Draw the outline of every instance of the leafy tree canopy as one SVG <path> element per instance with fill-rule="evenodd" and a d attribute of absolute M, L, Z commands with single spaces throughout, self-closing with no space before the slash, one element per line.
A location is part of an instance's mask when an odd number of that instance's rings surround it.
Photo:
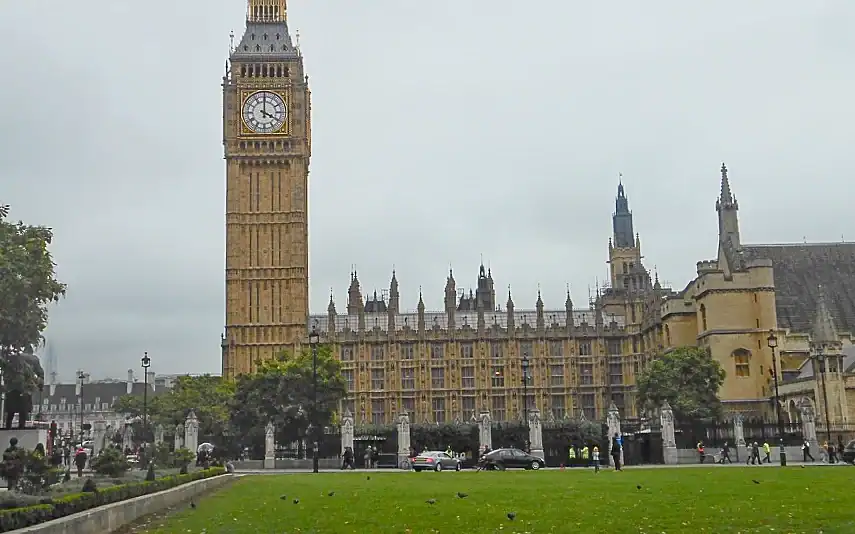
<path fill-rule="evenodd" d="M 637 379 L 640 407 L 649 410 L 659 409 L 666 400 L 670 404 L 678 421 L 688 422 L 719 417 L 721 413 L 721 404 L 717 394 L 726 374 L 718 362 L 712 358 L 708 349 L 695 347 L 680 347 L 661 356 L 649 364 Z"/>
<path fill-rule="evenodd" d="M 42 226 L 32 226 L 8 220 L 9 206 L 0 205 L 0 354 L 2 363 L 8 361 L 9 356 L 25 352 L 35 352 L 42 340 L 42 334 L 48 323 L 48 305 L 59 300 L 65 294 L 66 286 L 55 279 L 55 265 L 48 249 L 53 237 L 52 229 Z"/>
<path fill-rule="evenodd" d="M 307 348 L 297 354 L 284 353 L 276 359 L 260 362 L 255 373 L 238 377 L 232 411 L 232 421 L 238 432 L 252 439 L 263 433 L 268 422 L 273 422 L 277 429 L 277 440 L 282 443 L 295 441 L 306 435 L 310 424 L 314 421 L 318 429 L 330 425 L 339 402 L 346 396 L 346 384 L 342 376 L 340 363 L 334 358 L 329 347 L 319 346 L 317 360 L 317 404 L 313 404 L 313 361 L 311 351 Z M 313 417 L 313 406 L 317 407 Z"/>
<path fill-rule="evenodd" d="M 184 422 L 190 410 L 194 411 L 200 423 L 200 436 L 219 436 L 225 434 L 229 424 L 230 407 L 234 394 L 234 383 L 221 377 L 209 375 L 200 376 L 179 376 L 171 389 L 153 396 L 149 395 L 147 404 L 150 432 L 158 423 L 171 430 L 178 424 Z M 141 416 L 143 411 L 143 397 L 139 395 L 127 395 L 119 398 L 114 405 L 115 410 L 133 417 Z"/>

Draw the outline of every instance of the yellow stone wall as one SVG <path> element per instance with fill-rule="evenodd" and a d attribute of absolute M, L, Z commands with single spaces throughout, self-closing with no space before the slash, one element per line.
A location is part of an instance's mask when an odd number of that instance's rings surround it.
<path fill-rule="evenodd" d="M 260 77 L 244 76 L 244 63 L 238 60 L 231 61 L 231 73 L 224 81 L 223 92 L 226 171 L 226 327 L 222 366 L 224 376 L 231 377 L 254 370 L 256 361 L 272 358 L 276 354 L 299 343 L 305 337 L 308 312 L 308 182 L 310 147 L 310 108 L 308 84 L 303 73 L 302 58 L 272 62 L 264 72 L 283 72 L 278 76 Z M 254 91 L 263 89 L 276 92 L 284 97 L 290 108 L 286 128 L 274 134 L 251 134 L 243 124 L 241 113 L 244 99 Z"/>

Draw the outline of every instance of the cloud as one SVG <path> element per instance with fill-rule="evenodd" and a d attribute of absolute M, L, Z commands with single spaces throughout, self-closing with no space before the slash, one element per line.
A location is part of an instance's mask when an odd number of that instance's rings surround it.
<path fill-rule="evenodd" d="M 743 237 L 747 242 L 832 241 L 855 232 L 841 188 L 855 162 L 850 147 L 855 79 L 849 67 L 855 40 L 847 30 L 855 20 L 855 9 L 848 2 L 719 2 L 714 5 L 563 2 L 434 2 L 428 5 L 385 0 L 366 2 L 327 1 L 290 4 L 291 31 L 299 28 L 313 95 L 313 154 L 311 178 L 311 307 L 323 312 L 332 286 L 342 310 L 350 265 L 356 264 L 365 290 L 386 288 L 394 264 L 400 281 L 404 308 L 415 308 L 421 285 L 428 308 L 441 308 L 447 266 L 453 265 L 459 288 L 474 285 L 481 253 L 492 267 L 498 292 L 511 284 L 518 308 L 533 307 L 539 283 L 548 307 L 561 307 L 567 282 L 578 306 L 584 304 L 588 286 L 603 280 L 617 175 L 622 172 L 648 267 L 656 265 L 662 278 L 681 288 L 692 276 L 695 261 L 715 256 L 715 201 L 720 163 L 726 160 L 740 205 Z M 221 139 L 221 83 L 230 30 L 240 33 L 245 6 L 238 0 L 149 1 L 142 7 L 99 0 L 80 5 L 31 3 L 4 4 L 0 30 L 7 40 L 0 61 L 0 184 L 15 217 L 55 227 L 58 273 L 70 285 L 68 298 L 55 308 L 48 334 L 66 378 L 79 366 L 97 376 L 123 376 L 147 349 L 158 372 L 219 371 L 224 304 L 224 170 Z"/>

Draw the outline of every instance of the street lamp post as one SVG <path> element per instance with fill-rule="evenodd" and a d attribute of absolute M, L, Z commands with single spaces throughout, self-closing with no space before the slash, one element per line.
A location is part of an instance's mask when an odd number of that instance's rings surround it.
<path fill-rule="evenodd" d="M 825 375 L 826 367 L 825 369 L 826 357 L 821 346 L 817 346 L 815 358 L 818 363 L 818 369 L 820 376 L 823 398 L 823 408 L 825 423 L 826 439 L 827 443 L 831 441 L 829 414 L 829 408 L 827 394 Z"/>
<path fill-rule="evenodd" d="M 148 370 L 151 365 L 151 360 L 146 350 L 141 360 L 141 364 L 144 374 L 144 393 L 143 416 L 143 435 L 144 443 L 148 443 L 148 433 L 147 410 Z"/>
<path fill-rule="evenodd" d="M 530 432 L 528 416 L 527 389 L 529 365 L 528 355 L 524 353 L 521 362 L 523 387 L 524 391 L 523 398 L 523 409 L 522 411 L 527 435 L 525 441 L 527 446 Z M 528 446 L 526 447 L 526 452 L 528 452 Z"/>
<path fill-rule="evenodd" d="M 784 428 L 780 410 L 779 391 L 779 381 L 776 357 L 776 349 L 778 345 L 778 340 L 773 330 L 771 330 L 767 339 L 767 343 L 772 352 L 773 375 L 775 387 L 775 399 L 774 397 L 777 427 L 779 435 L 779 449 L 780 465 L 783 467 L 787 465 L 786 455 L 784 441 Z"/>
<path fill-rule="evenodd" d="M 319 473 L 318 445 L 317 434 L 318 430 L 316 426 L 317 418 L 316 419 L 317 409 L 317 370 L 318 348 L 320 337 L 316 325 L 313 325 L 309 337 L 309 342 L 312 354 L 312 408 L 310 425 L 311 431 L 311 438 L 313 442 L 313 452 L 312 465 L 313 473 Z"/>
<path fill-rule="evenodd" d="M 80 415 L 80 441 L 82 446 L 84 437 L 84 433 L 83 426 L 84 422 L 83 405 L 83 394 L 82 396 L 84 382 L 86 375 L 82 370 L 78 370 L 77 377 L 80 383 L 79 409 Z"/>

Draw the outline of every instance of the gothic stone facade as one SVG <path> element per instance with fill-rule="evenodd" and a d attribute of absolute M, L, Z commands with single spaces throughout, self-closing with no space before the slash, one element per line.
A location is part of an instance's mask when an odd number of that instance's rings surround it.
<path fill-rule="evenodd" d="M 721 193 L 716 203 L 719 225 L 719 242 L 717 259 L 697 262 L 697 276 L 682 291 L 658 290 L 649 293 L 645 304 L 642 331 L 643 350 L 651 355 L 686 345 L 706 346 L 728 374 L 719 394 L 729 410 L 746 414 L 772 416 L 774 389 L 772 351 L 767 341 L 771 332 L 778 338 L 775 366 L 778 370 L 782 396 L 791 397 L 798 391 L 810 391 L 809 401 L 816 406 L 820 386 L 811 370 L 817 364 L 809 359 L 821 351 L 834 358 L 834 373 L 828 372 L 832 382 L 829 405 L 841 422 L 855 414 L 843 416 L 855 403 L 845 403 L 846 389 L 833 384 L 855 383 L 855 379 L 845 382 L 843 374 L 854 362 L 839 362 L 843 349 L 852 345 L 851 334 L 855 320 L 855 243 L 803 243 L 788 245 L 748 245 L 742 243 L 737 215 L 739 206 L 732 192 L 727 167 L 721 166 Z M 796 404 L 783 402 L 785 412 L 798 418 Z"/>
<path fill-rule="evenodd" d="M 480 266 L 475 291 L 459 291 L 452 271 L 448 273 L 445 290 L 445 305 L 443 311 L 426 311 L 421 295 L 415 313 L 401 313 L 398 279 L 393 272 L 387 296 L 364 299 L 357 273 L 351 273 L 346 314 L 338 314 L 332 295 L 326 315 L 310 316 L 308 327 L 317 329 L 324 343 L 330 343 L 340 358 L 351 395 L 346 404 L 358 423 L 391 423 L 401 412 L 407 412 L 414 423 L 436 423 L 469 420 L 482 410 L 489 410 L 495 421 L 521 420 L 525 398 L 529 407 L 559 418 L 585 414 L 588 419 L 603 419 L 612 401 L 626 417 L 636 416 L 634 381 L 645 361 L 640 332 L 644 300 L 655 287 L 641 261 L 640 238 L 633 233 L 632 216 L 622 183 L 618 189 L 609 254 L 612 271 L 612 287 L 604 290 L 583 309 L 574 308 L 569 292 L 562 308 L 546 308 L 539 292 L 533 309 L 517 309 L 510 293 L 503 309 L 497 301 L 492 271 Z M 528 360 L 528 382 L 523 382 L 523 359 Z"/>
<path fill-rule="evenodd" d="M 305 335 L 305 321 L 308 314 L 308 177 L 311 142 L 310 93 L 300 50 L 291 42 L 287 22 L 285 0 L 249 0 L 245 33 L 231 52 L 223 82 L 224 146 L 227 173 L 226 188 L 226 310 L 225 333 L 222 339 L 223 375 L 229 377 L 253 371 L 255 361 L 268 359 L 300 342 Z"/>

